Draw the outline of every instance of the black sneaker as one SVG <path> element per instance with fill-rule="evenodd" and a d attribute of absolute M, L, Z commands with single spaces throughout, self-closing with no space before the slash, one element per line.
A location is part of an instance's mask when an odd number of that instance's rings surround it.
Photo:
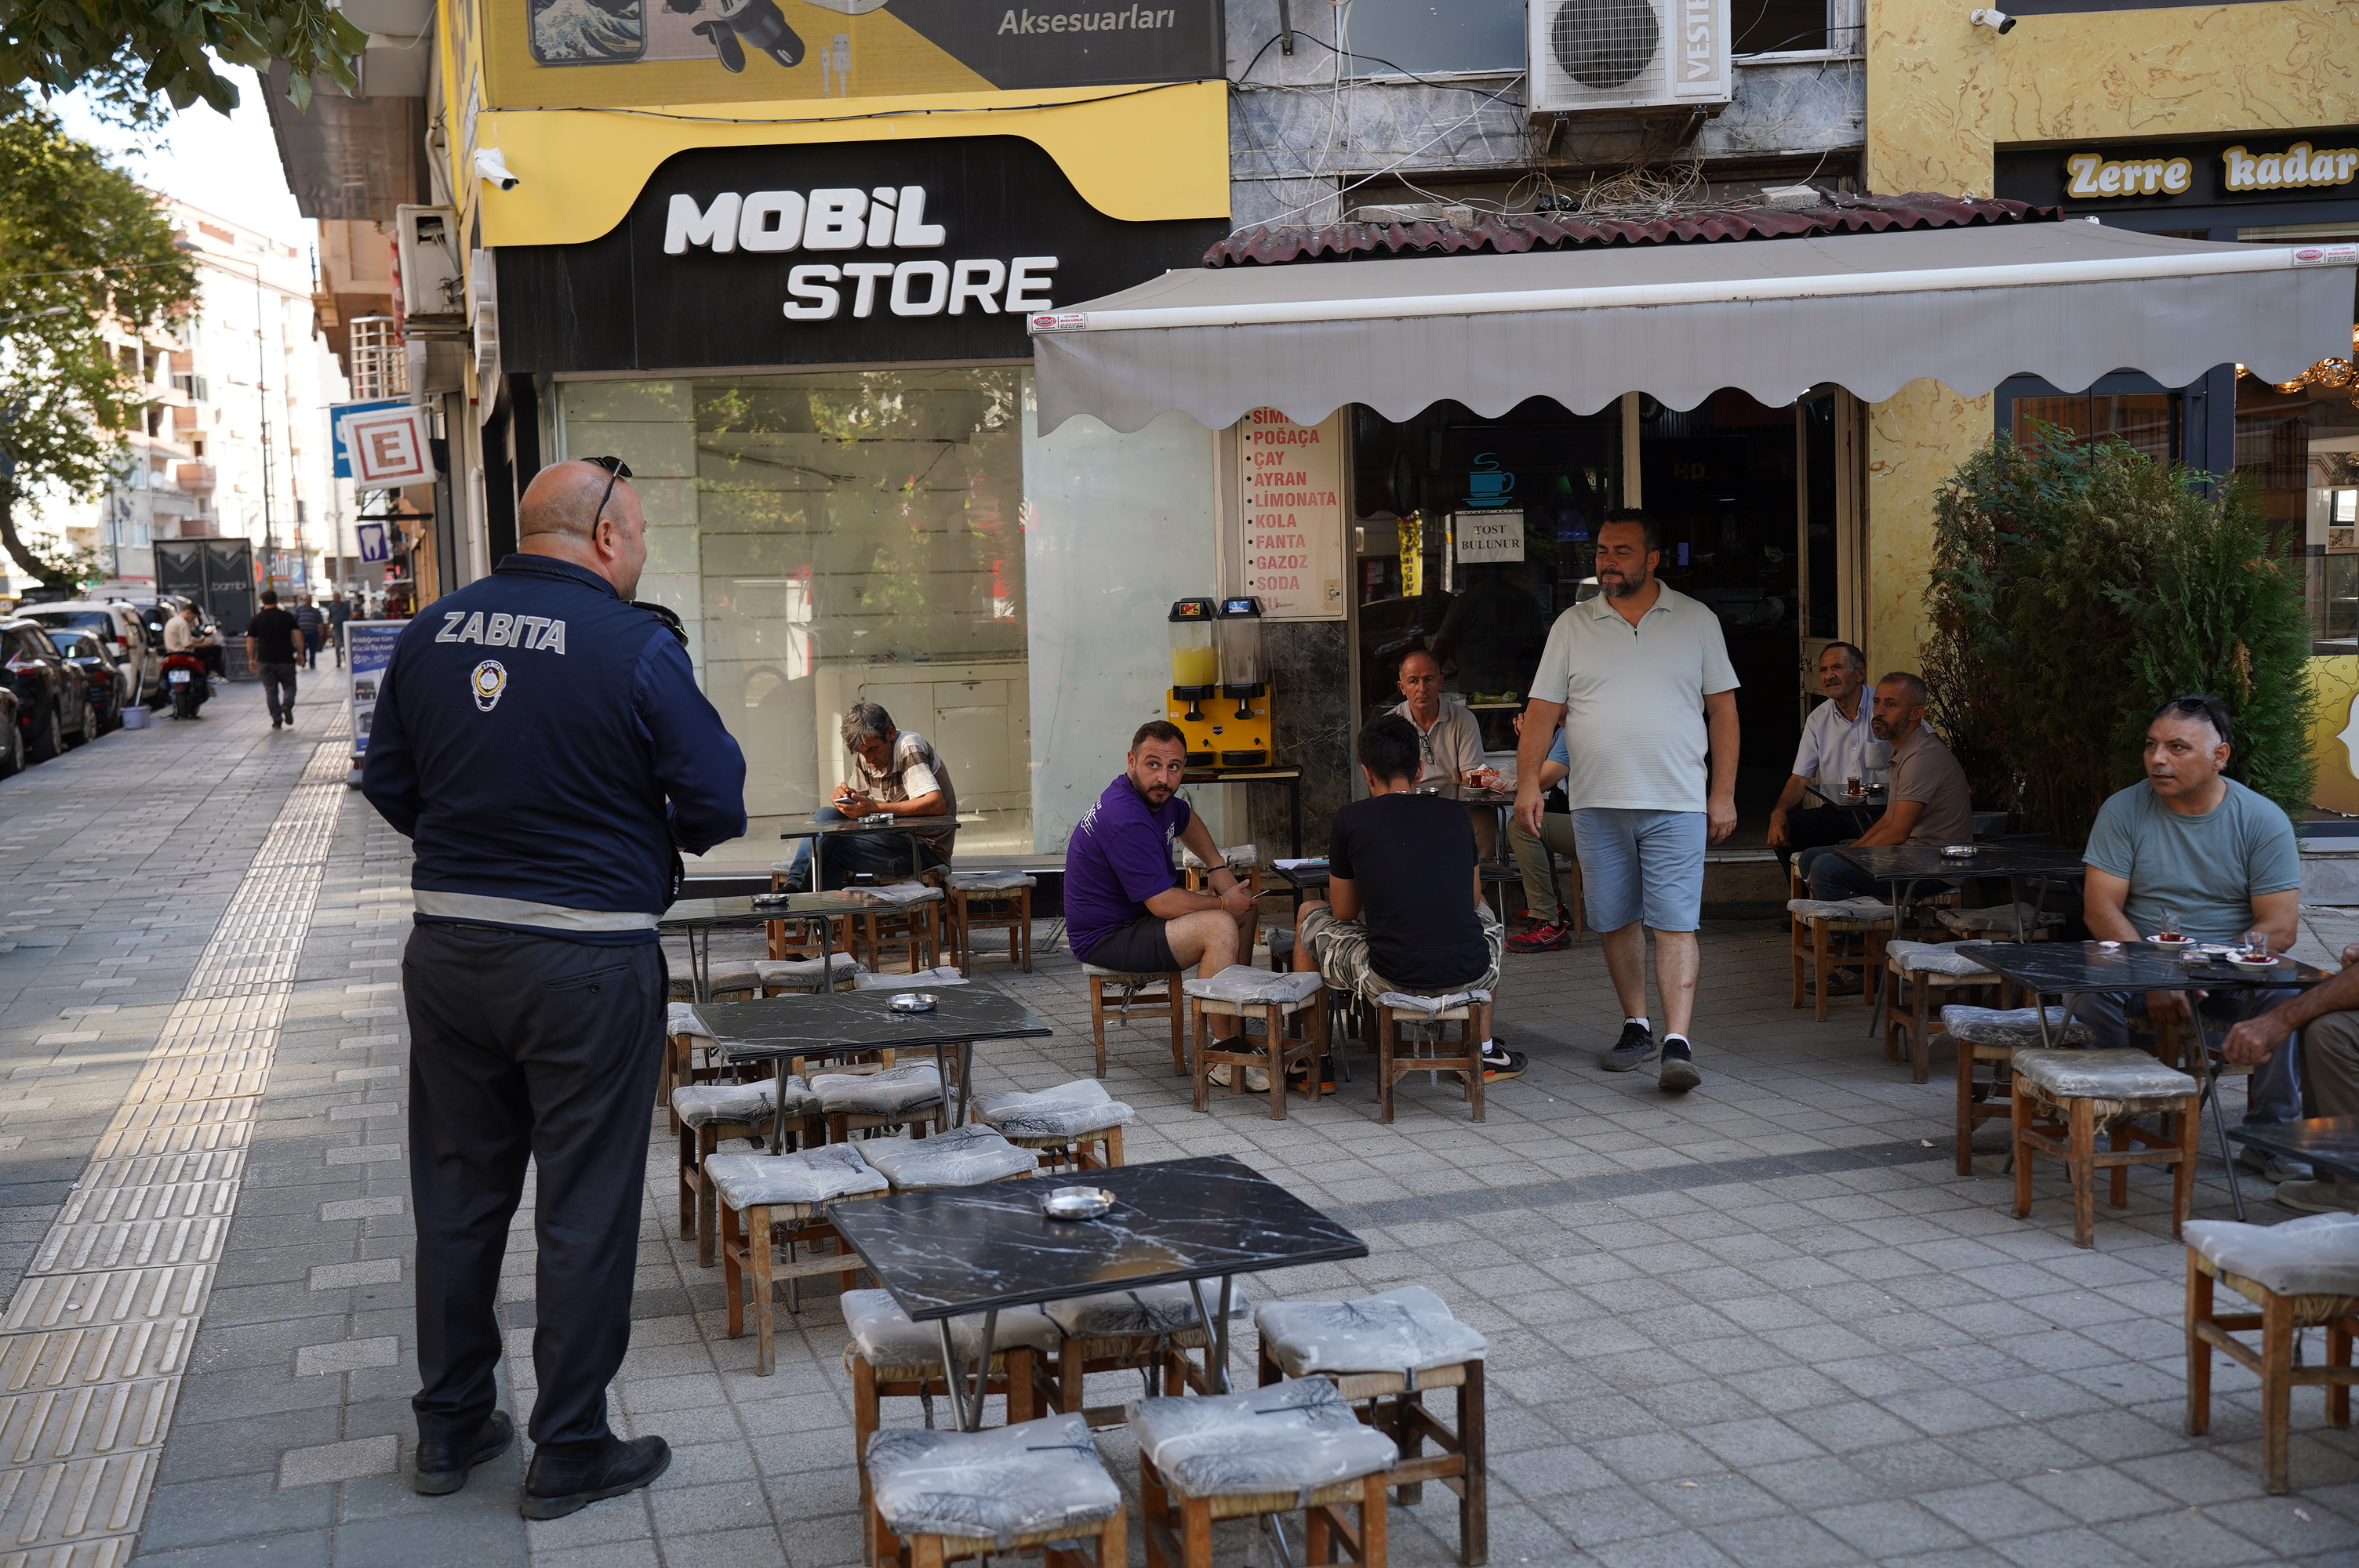
<path fill-rule="evenodd" d="M 472 1469 L 506 1453 L 513 1439 L 513 1423 L 506 1411 L 494 1411 L 472 1439 L 456 1443 L 420 1443 L 416 1450 L 413 1489 L 425 1496 L 442 1496 L 462 1488 Z"/>
<path fill-rule="evenodd" d="M 1655 1058 L 1657 1049 L 1648 1025 L 1626 1020 L 1615 1046 L 1601 1057 L 1601 1065 L 1604 1070 L 1614 1072 L 1629 1071 Z"/>
<path fill-rule="evenodd" d="M 663 1437 L 651 1435 L 627 1441 L 610 1438 L 603 1449 L 582 1456 L 557 1455 L 545 1447 L 536 1450 L 526 1480 L 519 1511 L 527 1519 L 546 1520 L 564 1517 L 597 1500 L 617 1497 L 649 1484 L 668 1469 L 671 1454 Z"/>
<path fill-rule="evenodd" d="M 1684 1092 L 1699 1086 L 1701 1078 L 1693 1063 L 1690 1044 L 1683 1037 L 1672 1037 L 1663 1044 L 1658 1073 L 1658 1087 L 1667 1092 Z"/>
<path fill-rule="evenodd" d="M 1494 1040 L 1482 1056 L 1485 1084 L 1521 1076 L 1527 1071 L 1527 1060 L 1525 1053 L 1506 1050 Z"/>

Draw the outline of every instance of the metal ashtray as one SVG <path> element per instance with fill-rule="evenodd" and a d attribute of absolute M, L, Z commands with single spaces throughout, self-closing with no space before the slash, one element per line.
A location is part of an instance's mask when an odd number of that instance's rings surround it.
<path fill-rule="evenodd" d="M 864 827 L 877 827 L 891 823 L 894 819 L 891 813 L 876 813 L 860 816 L 857 820 L 858 825 Z"/>
<path fill-rule="evenodd" d="M 795 895 L 788 891 L 752 894 L 749 903 L 757 907 L 776 907 L 788 904 Z"/>
<path fill-rule="evenodd" d="M 1041 1200 L 1042 1212 L 1049 1218 L 1073 1220 L 1095 1218 L 1108 1212 L 1114 1204 L 1115 1196 L 1111 1191 L 1097 1187 L 1078 1185 L 1054 1188 Z"/>
<path fill-rule="evenodd" d="M 902 1013 L 928 1013 L 936 1010 L 938 998 L 935 993 L 919 992 L 895 993 L 889 1000 L 888 1005 L 891 1011 Z"/>
<path fill-rule="evenodd" d="M 1940 852 L 1946 858 L 1958 859 L 1972 858 L 1977 851 L 1977 847 L 1973 845 L 1951 845 L 1943 847 Z"/>

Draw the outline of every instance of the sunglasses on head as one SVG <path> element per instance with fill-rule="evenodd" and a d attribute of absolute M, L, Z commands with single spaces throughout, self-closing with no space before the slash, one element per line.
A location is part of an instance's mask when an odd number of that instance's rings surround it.
<path fill-rule="evenodd" d="M 633 477 L 629 465 L 617 456 L 589 457 L 583 460 L 605 470 L 610 475 L 602 492 L 600 501 L 592 517 L 592 535 L 594 539 L 598 524 L 603 518 L 603 508 L 610 499 L 617 481 Z"/>

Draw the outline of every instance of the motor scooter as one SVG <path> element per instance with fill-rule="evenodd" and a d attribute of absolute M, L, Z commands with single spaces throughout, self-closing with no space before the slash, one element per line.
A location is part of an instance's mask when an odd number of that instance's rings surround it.
<path fill-rule="evenodd" d="M 198 709 L 210 697 L 209 668 L 203 658 L 191 654 L 183 653 L 168 655 L 162 665 L 164 680 L 170 694 L 172 715 L 175 719 L 200 718 Z"/>

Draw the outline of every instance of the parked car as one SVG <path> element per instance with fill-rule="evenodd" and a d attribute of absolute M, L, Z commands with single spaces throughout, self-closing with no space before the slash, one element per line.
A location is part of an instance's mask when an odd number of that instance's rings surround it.
<path fill-rule="evenodd" d="M 27 765 L 27 750 L 23 731 L 16 720 L 16 699 L 13 689 L 0 686 L 0 777 L 13 776 L 23 772 Z"/>
<path fill-rule="evenodd" d="M 52 642 L 47 629 L 27 619 L 0 621 L 0 663 L 5 663 L 6 683 L 16 696 L 18 728 L 31 762 L 53 759 L 66 745 L 80 745 L 99 733 L 85 676 L 81 666 L 67 659 Z"/>
<path fill-rule="evenodd" d="M 133 676 L 129 667 L 117 662 L 109 642 L 90 631 L 52 631 L 51 638 L 63 655 L 83 672 L 99 733 L 107 733 L 122 726 L 125 708 L 132 705 Z"/>
<path fill-rule="evenodd" d="M 23 614 L 57 633 L 87 631 L 111 645 L 111 664 L 118 672 L 126 705 L 150 705 L 158 695 L 162 645 L 160 630 L 150 634 L 141 611 L 130 602 L 76 600 L 29 607 Z"/>

